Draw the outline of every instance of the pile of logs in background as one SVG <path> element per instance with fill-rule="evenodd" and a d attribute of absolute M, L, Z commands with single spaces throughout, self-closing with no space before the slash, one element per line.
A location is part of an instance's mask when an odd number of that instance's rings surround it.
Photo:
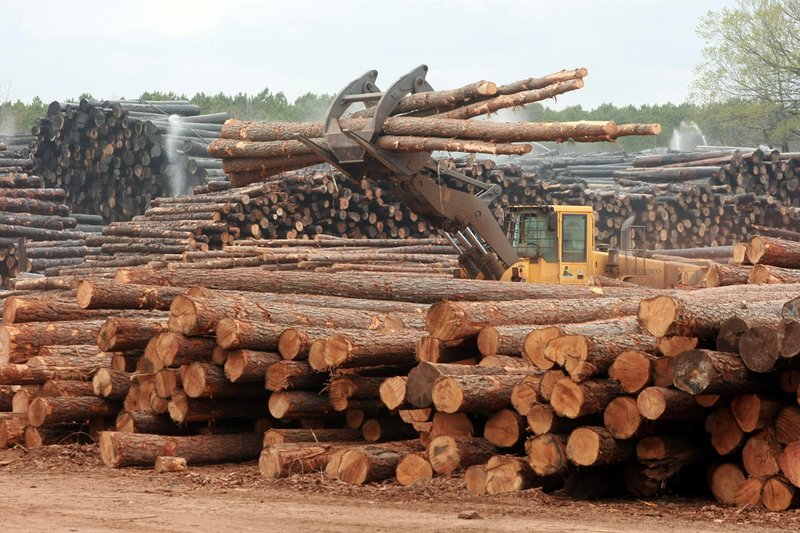
<path fill-rule="evenodd" d="M 32 131 L 36 137 L 33 147 L 37 170 L 48 186 L 63 188 L 68 194 L 67 203 L 76 211 L 101 215 L 105 221 L 128 220 L 135 215 L 143 213 L 151 199 L 171 194 L 187 194 L 194 185 L 221 178 L 221 163 L 209 158 L 204 148 L 210 139 L 216 138 L 226 115 L 200 115 L 197 107 L 186 102 L 92 101 L 83 100 L 78 103 L 50 103 L 46 117 L 38 119 Z"/>
<path fill-rule="evenodd" d="M 744 285 L 741 276 L 731 286 L 690 291 L 660 291 L 637 287 L 590 288 L 472 281 L 405 271 L 370 272 L 352 263 L 348 272 L 274 271 L 272 267 L 215 269 L 120 268 L 112 279 L 88 275 L 73 290 L 9 297 L 4 302 L 4 324 L 0 329 L 0 391 L 13 412 L 0 414 L 0 444 L 62 442 L 86 433 L 96 436 L 103 461 L 111 467 L 138 465 L 177 470 L 196 463 L 258 460 L 261 473 L 271 478 L 324 471 L 327 477 L 355 484 L 395 478 L 401 484 L 424 483 L 438 475 L 460 475 L 467 489 L 481 495 L 540 487 L 580 497 L 709 493 L 725 504 L 762 505 L 774 511 L 793 507 L 800 480 L 797 470 L 800 366 L 800 284 Z M 800 272 L 800 248 L 795 242 L 758 236 L 744 250 L 746 260 L 777 273 Z M 350 242 L 343 247 L 320 245 L 319 256 L 357 257 L 364 252 Z M 411 241 L 407 248 L 437 245 Z"/>
<path fill-rule="evenodd" d="M 99 249 L 86 248 L 85 238 L 89 235 L 100 231 L 102 220 L 97 216 L 72 213 L 65 203 L 66 193 L 63 189 L 45 188 L 40 177 L 29 173 L 34 161 L 23 153 L 9 151 L 0 145 L 0 284 L 5 287 L 10 279 L 27 272 L 41 273 L 50 268 L 82 263 L 87 255 L 99 253 Z"/>

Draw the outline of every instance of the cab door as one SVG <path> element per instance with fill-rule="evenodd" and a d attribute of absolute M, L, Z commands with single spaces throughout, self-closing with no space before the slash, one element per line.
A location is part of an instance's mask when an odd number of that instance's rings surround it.
<path fill-rule="evenodd" d="M 559 226 L 560 230 L 559 247 L 559 283 L 564 284 L 586 284 L 591 276 L 589 261 L 589 251 L 592 244 L 588 214 L 568 213 L 561 213 Z"/>

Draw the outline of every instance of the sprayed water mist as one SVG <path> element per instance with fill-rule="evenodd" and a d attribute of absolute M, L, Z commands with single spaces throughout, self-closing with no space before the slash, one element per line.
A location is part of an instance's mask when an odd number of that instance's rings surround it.
<path fill-rule="evenodd" d="M 692 151 L 699 145 L 707 145 L 706 138 L 696 123 L 692 121 L 682 121 L 678 127 L 673 130 L 673 134 L 671 138 L 669 146 L 671 150 L 680 151 Z"/>
<path fill-rule="evenodd" d="M 187 170 L 181 166 L 179 161 L 180 155 L 177 149 L 177 135 L 179 131 L 178 127 L 180 123 L 178 115 L 171 115 L 168 119 L 169 126 L 167 132 L 166 155 L 169 166 L 168 178 L 169 192 L 171 196 L 176 196 L 188 194 L 188 179 Z"/>

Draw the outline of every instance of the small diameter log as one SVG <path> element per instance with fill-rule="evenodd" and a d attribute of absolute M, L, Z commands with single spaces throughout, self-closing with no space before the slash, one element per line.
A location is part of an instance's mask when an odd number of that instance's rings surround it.
<path fill-rule="evenodd" d="M 709 267 L 704 279 L 704 285 L 707 287 L 718 287 L 748 283 L 748 277 L 751 271 L 751 267 L 746 267 L 734 265 L 729 265 L 714 263 Z"/>
<path fill-rule="evenodd" d="M 619 383 L 620 388 L 625 392 L 631 394 L 637 393 L 651 383 L 653 378 L 652 363 L 655 358 L 651 355 L 640 351 L 625 351 L 618 355 L 607 371 L 610 380 Z"/>
<path fill-rule="evenodd" d="M 763 488 L 764 482 L 761 478 L 750 477 L 740 484 L 734 495 L 734 502 L 737 507 L 743 507 L 747 506 L 758 507 L 761 503 L 761 495 Z"/>
<path fill-rule="evenodd" d="M 347 445 L 341 442 L 318 442 L 290 442 L 265 445 L 259 457 L 259 469 L 262 475 L 271 479 L 286 477 L 296 474 L 305 474 L 324 471 L 333 455 Z"/>
<path fill-rule="evenodd" d="M 373 418 L 365 421 L 361 427 L 363 438 L 366 442 L 392 441 L 415 438 L 417 434 L 413 427 L 406 424 L 396 417 L 385 417 L 381 418 Z"/>
<path fill-rule="evenodd" d="M 187 471 L 187 463 L 186 459 L 182 457 L 166 456 L 160 456 L 155 458 L 154 469 L 155 473 L 170 473 L 183 472 Z"/>
<path fill-rule="evenodd" d="M 4 299 L 2 310 L 3 324 L 18 324 L 32 322 L 74 321 L 104 318 L 111 314 L 116 314 L 112 311 L 98 310 L 86 310 L 81 308 L 73 301 L 62 301 L 54 298 L 12 297 Z"/>
<path fill-rule="evenodd" d="M 617 439 L 629 439 L 651 433 L 655 427 L 653 421 L 643 418 L 640 413 L 637 404 L 636 399 L 625 396 L 621 396 L 612 400 L 603 412 L 603 422 L 605 427 L 612 436 Z"/>
<path fill-rule="evenodd" d="M 567 377 L 563 371 L 559 369 L 552 370 L 549 370 L 541 374 L 541 379 L 539 389 L 539 395 L 544 402 L 549 402 L 552 396 L 552 392 L 556 383 Z"/>
<path fill-rule="evenodd" d="M 520 382 L 522 376 L 511 374 L 507 375 L 484 376 L 478 375 L 450 376 L 442 376 L 434 382 L 431 392 L 432 400 L 437 410 L 445 413 L 468 412 L 494 412 L 510 406 L 512 388 Z"/>
<path fill-rule="evenodd" d="M 484 463 L 493 455 L 498 455 L 500 451 L 484 439 L 464 437 L 454 437 L 442 435 L 433 438 L 427 449 L 428 458 L 434 471 L 440 474 L 450 474 L 459 469 L 463 469 L 475 464 Z"/>
<path fill-rule="evenodd" d="M 558 416 L 552 406 L 545 404 L 538 404 L 531 407 L 526 418 L 529 430 L 535 435 L 540 435 L 548 433 L 565 434 L 569 433 L 577 427 L 583 425 L 592 425 L 596 417 L 587 417 L 576 419 L 571 419 Z"/>
<path fill-rule="evenodd" d="M 317 418 L 323 416 L 329 412 L 332 408 L 328 397 L 317 393 L 304 391 L 285 391 L 283 392 L 276 392 L 271 395 L 269 399 L 269 411 L 272 416 L 278 419 L 303 418 Z"/>
<path fill-rule="evenodd" d="M 122 372 L 108 368 L 101 368 L 95 374 L 92 379 L 92 386 L 95 395 L 115 400 L 124 400 L 128 393 L 131 383 L 131 373 Z"/>
<path fill-rule="evenodd" d="M 632 350 L 649 353 L 655 353 L 656 347 L 656 339 L 647 335 L 627 334 L 619 336 L 598 336 L 590 337 L 583 335 L 565 335 L 552 340 L 545 346 L 545 357 L 554 361 L 559 365 L 566 369 L 572 379 L 577 382 L 585 381 L 593 376 L 606 374 L 609 368 L 614 362 L 619 354 Z"/>
<path fill-rule="evenodd" d="M 567 456 L 571 462 L 579 466 L 589 466 L 612 465 L 624 463 L 634 455 L 634 442 L 615 440 L 609 432 L 604 428 L 587 426 L 578 428 L 572 432 L 567 440 L 566 449 Z"/>
<path fill-rule="evenodd" d="M 165 321 L 161 319 L 127 318 L 111 317 L 103 323 L 96 336 L 97 343 L 102 351 L 125 351 L 144 348 L 151 339 L 165 328 Z"/>
<path fill-rule="evenodd" d="M 76 380 L 50 380 L 41 386 L 38 397 L 64 397 L 89 396 L 94 395 L 93 385 L 90 381 Z"/>
<path fill-rule="evenodd" d="M 569 418 L 576 418 L 592 414 L 600 413 L 613 399 L 621 394 L 618 384 L 610 381 L 589 381 L 578 384 L 568 379 L 562 379 L 553 386 L 550 402 L 557 415 Z"/>
<path fill-rule="evenodd" d="M 735 505 L 735 496 L 740 485 L 745 482 L 746 478 L 744 471 L 739 466 L 732 463 L 723 463 L 712 468 L 709 478 L 709 485 L 714 496 L 717 501 L 726 505 Z"/>
<path fill-rule="evenodd" d="M 399 408 L 405 404 L 407 376 L 395 376 L 384 380 L 379 387 L 379 395 L 381 400 L 389 410 L 394 410 Z"/>
<path fill-rule="evenodd" d="M 549 476 L 566 473 L 570 468 L 568 457 L 566 451 L 566 446 L 567 438 L 563 435 L 550 433 L 535 436 L 526 441 L 525 446 L 527 461 L 531 468 L 537 475 L 544 476 Z"/>
<path fill-rule="evenodd" d="M 699 340 L 695 337 L 673 336 L 669 336 L 667 337 L 662 337 L 657 339 L 657 349 L 660 355 L 667 357 L 673 357 L 685 351 L 691 350 L 696 348 Z"/>
<path fill-rule="evenodd" d="M 800 272 L 795 268 L 783 268 L 759 264 L 753 267 L 749 274 L 747 282 L 753 284 L 766 284 L 789 283 L 800 283 Z"/>
<path fill-rule="evenodd" d="M 707 414 L 707 410 L 702 406 L 698 404 L 694 396 L 686 392 L 671 388 L 659 387 L 648 387 L 638 394 L 636 402 L 639 413 L 647 420 L 689 420 L 701 418 Z"/>
<path fill-rule="evenodd" d="M 80 282 L 77 289 L 76 299 L 79 306 L 85 309 L 145 309 L 168 310 L 173 298 L 185 292 L 185 288 L 176 287 L 153 286 L 118 283 L 95 279 L 88 279 Z"/>
<path fill-rule="evenodd" d="M 779 442 L 775 438 L 774 430 L 768 428 L 760 431 L 749 438 L 742 449 L 742 463 L 745 470 L 750 476 L 762 478 L 778 474 L 781 470 L 779 465 L 779 461 L 783 448 Z"/>
<path fill-rule="evenodd" d="M 749 433 L 763 429 L 774 421 L 786 403 L 777 398 L 759 394 L 742 394 L 734 397 L 731 402 L 731 410 L 735 419 L 743 431 Z"/>
<path fill-rule="evenodd" d="M 99 445 L 101 458 L 106 466 L 113 467 L 144 465 L 152 465 L 158 456 L 177 456 L 185 458 L 191 464 L 246 461 L 258 458 L 262 449 L 262 436 L 256 433 L 203 435 L 195 436 L 163 436 L 146 434 L 114 432 L 101 432 Z"/>
<path fill-rule="evenodd" d="M 62 423 L 82 422 L 94 418 L 114 418 L 120 410 L 120 402 L 91 396 L 89 397 L 68 397 L 38 398 L 33 401 L 29 407 L 27 413 L 30 425 L 37 427 Z"/>
<path fill-rule="evenodd" d="M 416 360 L 416 345 L 425 333 L 418 331 L 406 331 L 402 333 L 381 335 L 368 331 L 362 332 L 352 332 L 345 334 L 336 334 L 325 340 L 323 355 L 325 368 L 316 368 L 313 360 L 309 360 L 316 370 L 322 370 L 342 367 L 347 368 L 383 365 L 396 365 L 413 364 Z"/>
<path fill-rule="evenodd" d="M 330 403 L 334 410 L 339 411 L 344 411 L 348 409 L 352 400 L 373 400 L 377 398 L 379 394 L 379 388 L 384 378 L 376 377 L 369 377 L 352 375 L 336 377 L 331 380 L 327 387 Z"/>
<path fill-rule="evenodd" d="M 515 411 L 510 409 L 502 409 L 491 416 L 487 421 L 485 425 L 483 435 L 486 440 L 495 446 L 502 448 L 509 448 L 514 446 L 521 441 L 524 433 L 525 419 Z"/>
<path fill-rule="evenodd" d="M 23 439 L 25 447 L 32 448 L 48 445 L 59 444 L 69 444 L 81 442 L 81 437 L 85 435 L 79 426 L 62 425 L 41 427 L 27 426 L 24 433 Z"/>
<path fill-rule="evenodd" d="M 518 457 L 498 455 L 490 458 L 486 465 L 486 492 L 489 494 L 497 494 L 520 491 L 533 487 L 537 481 L 537 477 L 526 461 Z"/>
<path fill-rule="evenodd" d="M 485 465 L 480 464 L 470 466 L 464 471 L 463 478 L 465 486 L 470 493 L 477 496 L 484 496 L 486 493 L 486 478 L 487 474 Z"/>
<path fill-rule="evenodd" d="M 189 337 L 173 332 L 165 331 L 154 337 L 155 346 L 155 350 L 159 359 L 164 367 L 187 365 L 197 361 L 210 361 L 212 352 L 216 344 L 213 339 L 198 337 Z"/>
<path fill-rule="evenodd" d="M 722 394 L 756 392 L 765 388 L 765 381 L 749 371 L 737 354 L 698 349 L 686 352 L 674 358 L 672 369 L 674 376 L 674 385 L 678 388 L 693 395 L 704 394 Z"/>
<path fill-rule="evenodd" d="M 267 369 L 272 365 L 282 360 L 279 354 L 271 352 L 258 351 L 246 349 L 236 349 L 229 352 L 224 364 L 224 371 L 225 375 L 231 383 L 250 382 L 264 382 Z"/>
<path fill-rule="evenodd" d="M 786 445 L 779 458 L 779 463 L 780 469 L 784 476 L 796 487 L 800 487 L 800 440 Z"/>
<path fill-rule="evenodd" d="M 451 363 L 471 358 L 475 355 L 476 347 L 475 339 L 458 339 L 450 341 L 444 341 L 428 335 L 423 335 L 418 342 L 416 348 L 416 359 L 419 361 L 425 361 L 437 363 Z"/>

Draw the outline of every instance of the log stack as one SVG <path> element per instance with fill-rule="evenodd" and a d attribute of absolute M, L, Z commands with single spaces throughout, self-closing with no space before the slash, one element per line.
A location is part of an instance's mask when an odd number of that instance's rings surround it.
<path fill-rule="evenodd" d="M 198 107 L 184 101 L 151 102 L 137 101 L 92 101 L 84 99 L 77 103 L 50 103 L 45 117 L 38 118 L 32 132 L 36 137 L 34 153 L 37 171 L 48 186 L 61 188 L 67 192 L 67 204 L 77 211 L 99 215 L 107 222 L 126 220 L 145 211 L 151 199 L 169 194 L 187 194 L 194 185 L 203 184 L 210 171 L 219 179 L 219 163 L 208 158 L 196 145 L 202 146 L 222 127 L 214 122 L 224 121 L 225 115 L 199 115 Z"/>
<path fill-rule="evenodd" d="M 82 263 L 87 255 L 98 252 L 87 247 L 85 240 L 88 235 L 99 232 L 101 220 L 95 216 L 72 213 L 65 203 L 66 194 L 63 189 L 45 188 L 41 177 L 29 173 L 34 160 L 20 153 L 9 153 L 0 146 L 0 282 L 7 287 L 10 279 L 27 272 L 42 274 L 48 268 Z"/>

